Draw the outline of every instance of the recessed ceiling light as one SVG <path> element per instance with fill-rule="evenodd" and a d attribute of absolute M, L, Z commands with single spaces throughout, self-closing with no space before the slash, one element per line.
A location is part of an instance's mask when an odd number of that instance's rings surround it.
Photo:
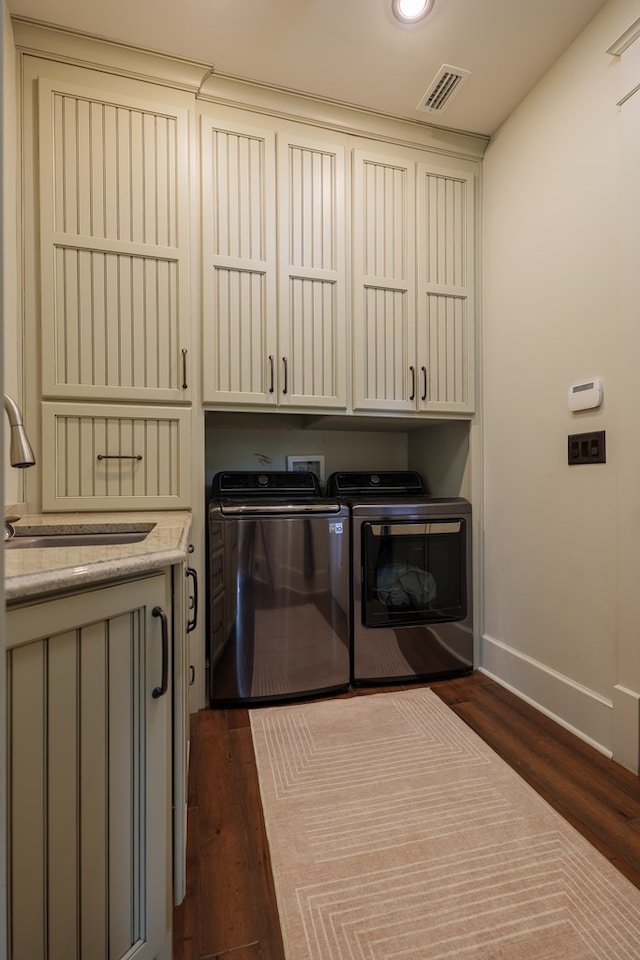
<path fill-rule="evenodd" d="M 414 23 L 422 19 L 428 15 L 433 7 L 435 0 L 392 0 L 392 11 L 394 16 L 400 21 L 406 23 Z"/>

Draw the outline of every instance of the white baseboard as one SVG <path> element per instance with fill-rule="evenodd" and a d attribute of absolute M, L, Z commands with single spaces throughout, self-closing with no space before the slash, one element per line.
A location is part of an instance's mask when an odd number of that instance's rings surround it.
<path fill-rule="evenodd" d="M 628 769 L 637 774 L 639 770 L 640 748 L 640 694 L 619 684 L 614 687 L 613 694 L 613 753 L 614 759 Z"/>
<path fill-rule="evenodd" d="M 480 670 L 608 757 L 613 757 L 613 702 L 491 636 L 484 634 L 481 643 Z"/>

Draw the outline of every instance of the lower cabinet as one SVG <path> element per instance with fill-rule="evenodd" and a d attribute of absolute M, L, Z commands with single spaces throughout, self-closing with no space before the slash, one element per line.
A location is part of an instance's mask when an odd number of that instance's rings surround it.
<path fill-rule="evenodd" d="M 9 960 L 60 957 L 70 960 L 152 960 L 171 956 L 171 578 L 168 571 L 142 579 L 7 609 Z"/>
<path fill-rule="evenodd" d="M 210 524 L 210 554 L 208 589 L 209 618 L 208 647 L 209 670 L 211 674 L 223 651 L 236 620 L 237 610 L 237 600 L 235 590 L 231 588 L 234 583 L 237 569 L 238 537 L 236 526 L 220 522 Z"/>
<path fill-rule="evenodd" d="M 172 712 L 173 718 L 173 762 L 172 766 L 173 800 L 173 904 L 180 905 L 186 894 L 186 857 L 189 761 L 190 745 L 190 714 L 188 690 L 190 669 L 187 633 L 196 627 L 198 611 L 197 575 L 194 569 L 183 564 L 177 564 L 172 567 L 173 623 L 173 648 L 172 652 L 173 682 Z"/>

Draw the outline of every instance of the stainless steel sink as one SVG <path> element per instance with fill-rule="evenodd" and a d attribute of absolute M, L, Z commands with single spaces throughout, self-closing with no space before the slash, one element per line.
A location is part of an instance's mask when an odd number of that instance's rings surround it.
<path fill-rule="evenodd" d="M 36 532 L 33 528 L 15 529 L 15 535 L 4 543 L 5 549 L 16 549 L 62 547 L 72 547 L 125 544 L 143 541 L 156 524 L 150 523 L 128 525 L 84 525 L 81 531 L 75 532 L 69 526 L 57 528 L 42 527 Z"/>

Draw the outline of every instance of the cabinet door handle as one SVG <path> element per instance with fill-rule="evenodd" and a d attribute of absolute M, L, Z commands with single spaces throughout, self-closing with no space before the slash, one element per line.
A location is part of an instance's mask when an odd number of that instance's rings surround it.
<path fill-rule="evenodd" d="M 141 454 L 135 455 L 125 455 L 123 454 L 109 455 L 97 454 L 97 460 L 99 461 L 111 459 L 130 459 L 140 461 L 142 461 L 143 457 Z"/>
<path fill-rule="evenodd" d="M 409 399 L 411 401 L 415 400 L 416 386 L 416 382 L 415 367 L 411 364 L 409 369 L 410 369 L 412 381 L 411 393 Z"/>
<path fill-rule="evenodd" d="M 270 380 L 269 393 L 274 393 L 274 356 L 269 354 L 270 374 Z"/>
<path fill-rule="evenodd" d="M 423 377 L 423 392 L 421 397 L 422 401 L 425 401 L 427 397 L 427 370 L 425 366 L 421 366 L 421 370 Z"/>
<path fill-rule="evenodd" d="M 188 619 L 186 629 L 187 633 L 192 632 L 195 628 L 197 624 L 198 606 L 198 584 L 197 573 L 195 569 L 187 566 L 186 571 L 186 577 L 192 579 L 193 593 L 191 599 L 191 609 L 193 610 L 193 614 L 192 618 Z"/>
<path fill-rule="evenodd" d="M 187 374 L 187 349 L 182 349 L 182 370 L 183 376 L 182 389 L 184 390 L 188 389 Z"/>
<path fill-rule="evenodd" d="M 284 375 L 283 394 L 287 394 L 288 388 L 288 365 L 287 358 L 283 357 L 282 359 L 284 367 Z"/>
<path fill-rule="evenodd" d="M 157 699 L 166 694 L 168 687 L 168 671 L 169 651 L 168 622 L 166 614 L 160 606 L 155 606 L 152 610 L 152 616 L 160 618 L 161 622 L 162 644 L 162 667 L 161 684 L 152 691 L 152 698 Z"/>

